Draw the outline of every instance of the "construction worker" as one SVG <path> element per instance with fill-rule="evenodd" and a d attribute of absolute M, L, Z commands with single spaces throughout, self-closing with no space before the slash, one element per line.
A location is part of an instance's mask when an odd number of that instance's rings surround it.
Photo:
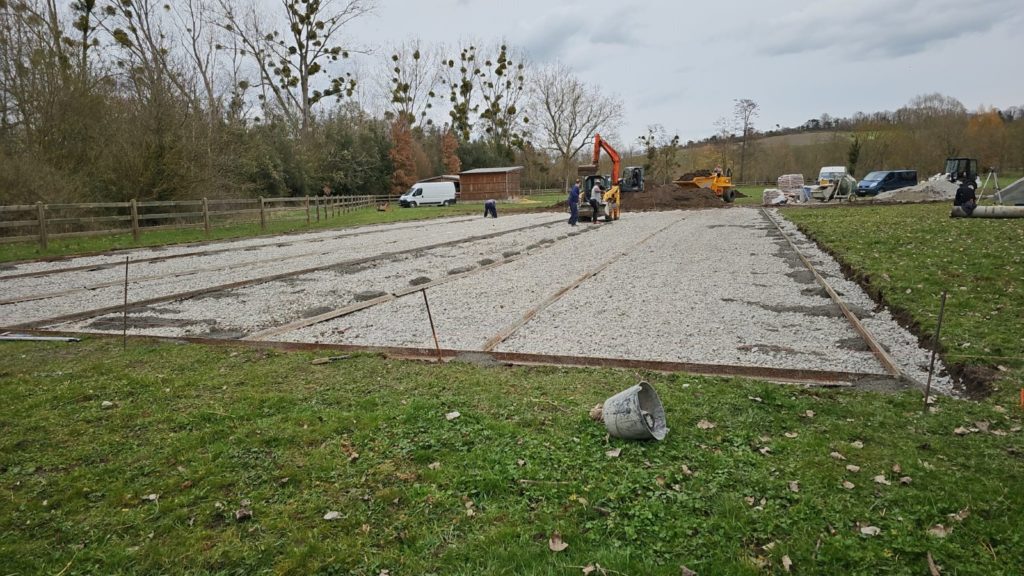
<path fill-rule="evenodd" d="M 615 185 L 610 188 L 603 196 L 603 200 L 605 203 L 605 207 L 606 221 L 610 222 L 619 219 L 620 189 L 624 181 L 620 178 Z"/>
<path fill-rule="evenodd" d="M 966 180 L 960 183 L 954 198 L 954 206 L 959 206 L 967 216 L 971 215 L 977 206 L 977 199 L 974 187 Z"/>
<path fill-rule="evenodd" d="M 570 226 L 576 226 L 578 221 L 579 215 L 580 185 L 581 180 L 577 178 L 569 193 L 567 201 L 569 206 L 570 214 L 569 220 L 568 222 Z"/>
<path fill-rule="evenodd" d="M 496 201 L 493 199 L 487 199 L 484 204 L 485 212 L 484 210 L 484 215 L 485 219 L 490 214 L 492 218 L 497 218 Z"/>
<path fill-rule="evenodd" d="M 603 194 L 603 188 L 599 182 L 596 181 L 590 192 L 588 198 L 588 202 L 592 209 L 591 218 L 591 223 L 595 225 L 598 221 L 598 216 L 602 194 Z"/>

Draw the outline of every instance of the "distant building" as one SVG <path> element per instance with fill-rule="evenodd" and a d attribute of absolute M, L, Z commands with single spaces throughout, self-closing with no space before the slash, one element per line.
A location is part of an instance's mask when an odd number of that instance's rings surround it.
<path fill-rule="evenodd" d="M 465 171 L 460 173 L 460 199 L 464 201 L 483 200 L 489 199 L 506 200 L 519 195 L 521 191 L 521 174 L 523 170 L 522 165 L 512 167 L 484 168 Z"/>

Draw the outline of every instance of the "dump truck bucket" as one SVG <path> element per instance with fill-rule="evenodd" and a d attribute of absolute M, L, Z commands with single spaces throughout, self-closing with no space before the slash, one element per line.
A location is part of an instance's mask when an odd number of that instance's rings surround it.
<path fill-rule="evenodd" d="M 599 169 L 598 165 L 582 165 L 577 167 L 577 172 L 578 176 L 587 176 L 597 174 Z"/>

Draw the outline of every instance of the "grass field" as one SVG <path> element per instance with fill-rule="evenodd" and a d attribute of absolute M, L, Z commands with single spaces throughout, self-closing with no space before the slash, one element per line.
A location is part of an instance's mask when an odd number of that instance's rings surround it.
<path fill-rule="evenodd" d="M 949 220 L 947 205 L 787 209 L 785 215 L 845 262 L 870 290 L 928 335 L 935 322 L 940 291 L 951 291 L 941 341 L 946 360 L 992 379 L 982 402 L 941 398 L 925 413 L 919 391 L 896 395 L 803 388 L 746 380 L 579 369 L 485 367 L 458 362 L 440 366 L 362 355 L 314 366 L 315 354 L 133 340 L 123 353 L 118 339 L 90 337 L 78 344 L 3 343 L 0 383 L 0 576 L 36 574 L 522 574 L 602 574 L 680 574 L 683 565 L 701 575 L 785 573 L 788 559 L 795 574 L 930 574 L 929 555 L 941 574 L 1015 575 L 1024 573 L 1024 412 L 1018 400 L 1024 381 L 1023 231 L 1016 220 Z M 647 378 L 662 396 L 671 430 L 661 444 L 608 440 L 602 427 L 588 419 L 588 408 L 642 378 Z M 548 544 L 556 530 L 570 547 L 556 554 Z"/>
<path fill-rule="evenodd" d="M 37 243 L 31 242 L 8 244 L 0 244 L 0 262 L 7 262 L 47 257 L 53 257 L 150 246 L 188 243 L 337 228 L 464 215 L 483 214 L 482 202 L 466 202 L 447 207 L 400 208 L 395 202 L 389 211 L 380 212 L 370 207 L 307 224 L 304 210 L 290 215 L 276 214 L 274 219 L 269 220 L 265 231 L 261 230 L 258 223 L 242 223 L 213 227 L 209 236 L 205 235 L 202 229 L 148 231 L 144 230 L 138 242 L 134 241 L 130 233 L 81 238 L 51 239 L 46 250 L 42 250 Z M 535 210 L 552 205 L 562 199 L 562 194 L 537 194 L 516 201 L 499 204 L 499 214 Z"/>
<path fill-rule="evenodd" d="M 315 366 L 309 354 L 132 341 L 124 354 L 117 339 L 90 339 L 78 344 L 5 344 L 0 421 L 0 564 L 6 574 L 382 574 L 579 574 L 590 564 L 625 574 L 679 574 L 683 564 L 699 574 L 781 574 L 787 558 L 797 574 L 927 574 L 929 553 L 947 574 L 1019 574 L 1024 566 L 1021 411 L 1013 405 L 939 399 L 932 414 L 921 414 L 920 393 L 889 396 L 687 376 L 647 375 L 667 407 L 670 432 L 661 444 L 608 440 L 602 426 L 589 420 L 587 409 L 636 381 L 639 375 L 617 371 L 484 367 L 458 363 L 441 366 L 360 356 Z M 554 531 L 570 546 L 558 554 L 548 548 Z M 985 427 L 990 433 L 954 434 L 956 427 Z"/>

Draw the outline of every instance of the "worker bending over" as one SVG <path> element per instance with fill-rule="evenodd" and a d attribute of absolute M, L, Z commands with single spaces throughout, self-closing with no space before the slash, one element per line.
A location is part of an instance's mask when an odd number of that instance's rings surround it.
<path fill-rule="evenodd" d="M 605 209 L 606 221 L 610 222 L 619 219 L 619 207 L 621 198 L 620 193 L 620 188 L 623 180 L 620 178 L 615 185 L 610 188 L 603 196 L 603 200 L 605 203 Z"/>
<path fill-rule="evenodd" d="M 497 218 L 496 201 L 491 199 L 485 201 L 484 206 L 485 209 L 484 214 L 485 219 L 490 214 L 493 218 Z"/>

